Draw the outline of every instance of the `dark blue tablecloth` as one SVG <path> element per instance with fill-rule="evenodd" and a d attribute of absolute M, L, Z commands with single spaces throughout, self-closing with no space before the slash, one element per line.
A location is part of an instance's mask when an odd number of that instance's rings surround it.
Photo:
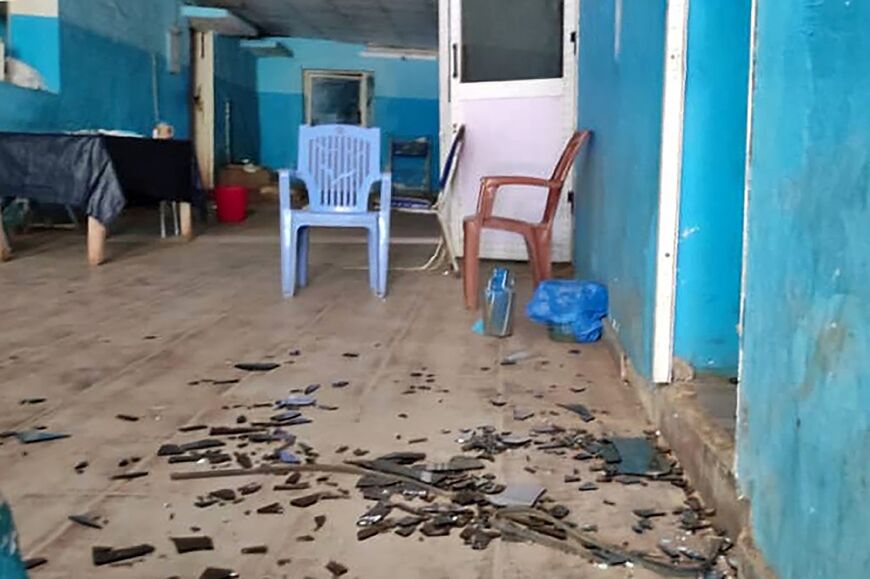
<path fill-rule="evenodd" d="M 0 133 L 0 197 L 23 197 L 46 203 L 70 205 L 81 209 L 104 224 L 109 224 L 116 219 L 126 205 L 143 205 L 166 201 L 188 202 L 200 208 L 204 207 L 204 196 L 201 188 L 192 143 L 184 140 L 158 140 L 116 136 L 22 133 Z"/>

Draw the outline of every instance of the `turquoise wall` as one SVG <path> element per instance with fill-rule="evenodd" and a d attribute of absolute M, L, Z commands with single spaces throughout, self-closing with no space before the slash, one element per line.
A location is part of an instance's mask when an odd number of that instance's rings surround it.
<path fill-rule="evenodd" d="M 174 125 L 179 136 L 189 134 L 189 77 L 186 66 L 181 74 L 171 75 L 166 72 L 166 32 L 177 23 L 178 0 L 107 0 L 102 2 L 65 1 L 60 4 L 60 93 L 22 89 L 6 83 L 0 83 L 0 130 L 29 131 L 58 131 L 101 128 L 127 130 L 149 135 L 155 122 L 152 101 L 152 55 L 157 55 L 158 87 L 161 119 Z M 183 63 L 189 62 L 186 33 L 182 41 Z"/>
<path fill-rule="evenodd" d="M 758 2 L 757 61 L 753 124 L 744 332 L 744 360 L 738 436 L 738 473 L 744 492 L 750 497 L 755 541 L 782 579 L 864 579 L 870 567 L 867 527 L 870 517 L 870 294 L 870 46 L 870 2 Z"/>
<path fill-rule="evenodd" d="M 610 317 L 626 350 L 637 370 L 648 377 L 651 373 L 658 189 L 664 56 L 665 0 L 624 0 L 619 54 L 615 45 L 615 13 L 613 0 L 581 3 L 579 70 L 579 127 L 594 130 L 591 145 L 578 163 L 575 203 L 575 266 L 578 276 L 607 284 L 610 294 Z"/>
<path fill-rule="evenodd" d="M 215 41 L 215 142 L 217 166 L 233 161 L 248 159 L 258 163 L 260 155 L 260 126 L 259 105 L 257 89 L 257 59 L 253 54 L 239 46 L 240 39 L 236 38 L 216 36 Z M 225 111 L 226 103 L 230 103 L 230 153 L 228 157 L 226 150 L 227 125 Z"/>
<path fill-rule="evenodd" d="M 739 351 L 738 324 L 741 275 L 749 54 L 750 0 L 730 0 L 726 2 L 691 2 L 689 11 L 684 131 L 684 143 L 677 280 L 674 354 L 689 362 L 699 371 L 736 375 Z"/>
<path fill-rule="evenodd" d="M 258 80 L 260 105 L 261 149 L 262 162 L 269 167 L 295 167 L 297 159 L 297 134 L 299 125 L 304 122 L 303 105 L 303 69 L 324 69 L 370 71 L 374 73 L 375 85 L 373 126 L 382 128 L 385 148 L 389 138 L 428 136 L 434 145 L 432 171 L 433 183 L 437 183 L 439 118 L 438 97 L 438 67 L 436 61 L 361 57 L 364 46 L 320 40 L 285 38 L 280 41 L 294 51 L 294 58 L 260 58 Z"/>
<path fill-rule="evenodd" d="M 189 32 L 185 21 L 179 17 L 179 0 L 106 0 L 102 2 L 61 2 L 60 19 L 14 15 L 12 26 L 13 45 L 19 58 L 34 66 L 53 84 L 51 92 L 22 89 L 7 83 L 0 83 L 0 130 L 49 132 L 88 129 L 124 130 L 149 135 L 157 121 L 164 121 L 174 125 L 178 138 L 190 137 L 190 105 Z M 215 144 L 218 163 L 228 161 L 224 152 L 224 102 L 232 104 L 232 160 L 259 159 L 260 118 L 257 94 L 257 66 L 255 56 L 240 48 L 238 39 L 216 37 L 215 58 L 216 137 Z M 174 27 L 180 28 L 181 70 L 179 74 L 169 74 L 167 58 L 168 32 Z M 156 64 L 159 118 L 155 117 L 153 98 L 153 65 Z M 56 69 L 54 76 L 50 74 L 52 58 Z"/>
<path fill-rule="evenodd" d="M 34 16 L 13 14 L 8 17 L 8 29 L 10 33 L 8 52 L 7 56 L 13 57 L 25 63 L 38 71 L 43 80 L 46 90 L 57 93 L 60 89 L 60 32 L 59 19 L 55 17 Z"/>

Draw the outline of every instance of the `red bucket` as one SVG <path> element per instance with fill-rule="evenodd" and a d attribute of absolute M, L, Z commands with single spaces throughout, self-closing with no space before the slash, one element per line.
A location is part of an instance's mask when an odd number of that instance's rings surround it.
<path fill-rule="evenodd" d="M 225 223 L 238 223 L 244 221 L 246 217 L 247 205 L 247 188 L 238 186 L 219 186 L 215 188 L 214 194 L 217 207 L 217 217 L 220 222 Z"/>

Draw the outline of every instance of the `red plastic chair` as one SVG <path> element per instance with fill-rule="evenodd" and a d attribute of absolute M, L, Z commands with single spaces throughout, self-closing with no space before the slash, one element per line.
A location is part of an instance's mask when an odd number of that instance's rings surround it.
<path fill-rule="evenodd" d="M 550 178 L 546 179 L 526 176 L 491 176 L 482 178 L 477 213 L 464 219 L 464 252 L 463 269 L 465 301 L 468 309 L 475 310 L 478 306 L 480 235 L 484 228 L 501 230 L 519 234 L 525 239 L 536 288 L 541 281 L 552 277 L 551 252 L 552 226 L 564 184 L 575 157 L 591 135 L 590 131 L 574 132 L 568 142 Z M 525 221 L 492 215 L 497 191 L 502 187 L 515 185 L 543 187 L 548 189 L 548 197 L 542 219 L 539 223 L 530 223 Z"/>

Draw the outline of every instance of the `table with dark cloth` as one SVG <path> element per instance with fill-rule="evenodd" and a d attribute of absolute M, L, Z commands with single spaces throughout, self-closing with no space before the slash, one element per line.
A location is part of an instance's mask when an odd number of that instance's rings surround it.
<path fill-rule="evenodd" d="M 0 133 L 0 197 L 21 197 L 41 202 L 68 205 L 81 209 L 104 225 L 112 224 L 126 205 L 155 204 L 160 201 L 185 202 L 202 209 L 205 197 L 200 187 L 192 142 L 184 140 L 160 140 L 121 136 L 23 133 Z"/>

